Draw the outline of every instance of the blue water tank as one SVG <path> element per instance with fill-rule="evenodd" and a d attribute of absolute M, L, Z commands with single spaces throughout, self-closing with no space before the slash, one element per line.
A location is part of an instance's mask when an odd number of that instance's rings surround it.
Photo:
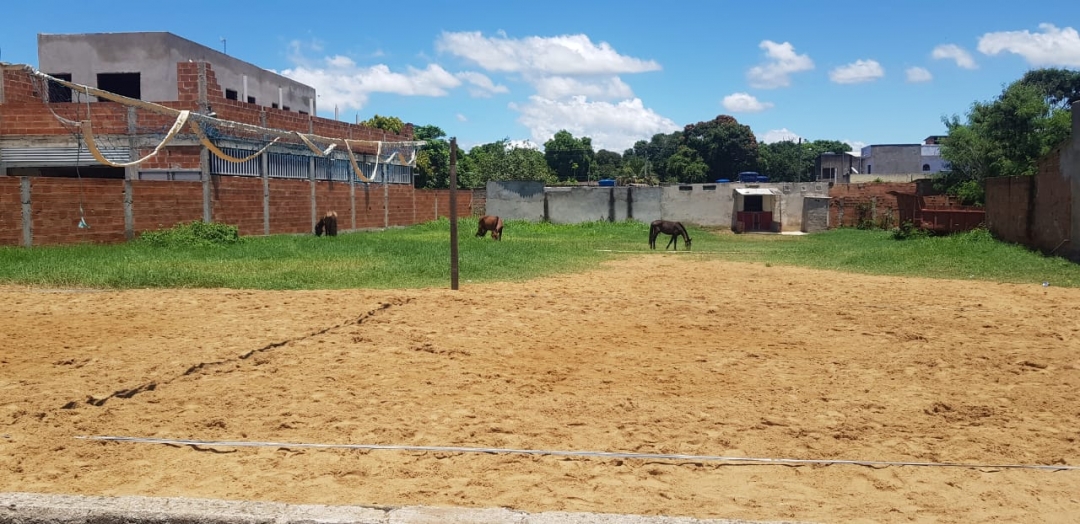
<path fill-rule="evenodd" d="M 730 180 L 728 179 L 720 179 L 716 180 L 716 183 L 730 183 Z"/>
<path fill-rule="evenodd" d="M 760 175 L 756 172 L 741 172 L 738 176 L 739 182 L 744 183 L 752 183 L 757 182 L 757 177 Z"/>
<path fill-rule="evenodd" d="M 769 177 L 764 175 L 757 175 L 756 178 L 756 182 L 761 183 L 766 183 L 769 181 Z"/>
<path fill-rule="evenodd" d="M 617 182 L 613 179 L 602 179 L 597 183 L 602 187 L 611 187 L 615 186 L 615 182 Z"/>

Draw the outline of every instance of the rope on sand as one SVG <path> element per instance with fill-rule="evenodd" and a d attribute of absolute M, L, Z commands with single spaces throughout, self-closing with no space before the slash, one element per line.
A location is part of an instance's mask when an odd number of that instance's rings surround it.
<path fill-rule="evenodd" d="M 606 458 L 615 459 L 673 460 L 695 462 L 707 462 L 758 463 L 770 465 L 853 465 L 875 467 L 902 466 L 923 467 L 954 467 L 974 469 L 1020 469 L 1053 471 L 1066 470 L 1080 470 L 1080 466 L 1057 465 L 1003 464 L 958 463 L 952 462 L 917 462 L 862 460 L 771 458 L 696 455 L 585 451 L 571 451 L 469 447 L 353 444 L 284 443 L 280 442 L 238 441 L 211 441 L 113 436 L 77 436 L 73 438 L 87 440 L 213 447 L 268 447 L 291 448 L 415 451 L 460 453 L 509 454 Z"/>

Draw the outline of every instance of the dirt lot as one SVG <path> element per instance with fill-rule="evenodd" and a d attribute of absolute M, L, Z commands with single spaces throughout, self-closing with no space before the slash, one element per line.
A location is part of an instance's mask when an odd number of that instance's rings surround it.
<path fill-rule="evenodd" d="M 737 518 L 860 522 L 883 521 L 1073 522 L 1080 513 L 1080 472 L 983 468 L 749 465 L 540 456 L 287 448 L 209 448 L 76 440 L 75 435 L 102 435 L 305 443 L 432 445 L 800 458 L 1080 465 L 1080 290 L 974 282 L 875 277 L 717 261 L 698 255 L 657 254 L 607 264 L 599 271 L 516 284 L 478 286 L 463 281 L 462 290 L 283 292 L 221 290 L 100 292 L 0 287 L 0 491 L 111 495 L 183 496 L 325 504 L 503 506 L 529 511 L 567 510 Z"/>

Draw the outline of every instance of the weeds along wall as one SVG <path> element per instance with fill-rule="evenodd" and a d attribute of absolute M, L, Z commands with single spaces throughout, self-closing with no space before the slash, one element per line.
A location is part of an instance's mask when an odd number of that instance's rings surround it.
<path fill-rule="evenodd" d="M 158 106 L 207 114 L 213 112 L 220 121 L 306 134 L 310 137 L 334 137 L 356 142 L 347 146 L 370 183 L 362 182 L 355 177 L 342 147 L 321 158 L 318 153 L 328 144 L 304 145 L 304 137 L 286 137 L 271 144 L 270 136 L 212 125 L 202 127 L 212 141 L 229 154 L 244 158 L 264 145 L 269 153 L 240 164 L 218 161 L 192 131 L 179 133 L 155 155 L 134 166 L 106 169 L 92 158 L 79 122 L 90 120 L 99 151 L 110 161 L 125 163 L 148 156 L 178 119 L 130 104 L 103 101 L 69 88 L 71 102 L 53 101 L 55 83 L 44 81 L 27 67 L 0 64 L 0 245 L 50 245 L 86 242 L 120 242 L 146 231 L 170 227 L 183 221 L 204 220 L 235 224 L 244 235 L 312 232 L 316 220 L 328 211 L 336 211 L 341 231 L 404 226 L 449 216 L 449 191 L 414 190 L 407 172 L 396 175 L 387 170 L 373 171 L 372 158 L 388 144 L 412 141 L 411 124 L 398 134 L 273 107 L 265 107 L 225 98 L 209 63 L 185 62 L 177 64 L 178 101 L 153 102 Z M 458 214 L 463 216 L 484 211 L 484 191 L 458 191 Z M 36 164 L 19 158 L 44 156 L 40 151 L 68 154 L 69 165 Z"/>

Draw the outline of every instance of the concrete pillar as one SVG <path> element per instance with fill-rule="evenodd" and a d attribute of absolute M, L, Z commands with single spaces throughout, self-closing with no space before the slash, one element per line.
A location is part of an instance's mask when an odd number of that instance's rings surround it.
<path fill-rule="evenodd" d="M 124 190 L 123 204 L 124 210 L 124 232 L 126 240 L 132 240 L 134 236 L 133 190 L 133 185 L 132 181 L 138 178 L 138 172 L 139 166 L 129 166 L 125 168 L 125 178 L 123 186 Z M 137 116 L 135 107 L 129 107 L 127 111 L 127 123 L 129 152 L 130 158 L 135 159 L 140 157 L 135 147 L 135 135 L 137 128 Z"/>
<path fill-rule="evenodd" d="M 310 200 L 311 222 L 310 231 L 313 231 L 318 219 L 318 214 L 316 198 L 315 169 L 315 157 L 309 157 L 309 176 Z"/>
<path fill-rule="evenodd" d="M 269 163 L 268 159 L 269 151 L 260 156 L 260 173 L 263 184 L 263 222 L 265 235 L 270 235 L 270 200 L 269 177 Z M 265 109 L 260 109 L 260 116 L 261 126 L 267 129 L 267 114 Z M 269 135 L 263 135 L 263 140 L 269 141 Z"/>
<path fill-rule="evenodd" d="M 266 153 L 259 157 L 260 161 L 260 175 L 262 180 L 263 190 L 263 223 L 265 235 L 270 235 L 270 194 L 268 170 L 268 157 Z"/>
<path fill-rule="evenodd" d="M 208 223 L 213 220 L 212 207 L 212 191 L 211 178 L 209 166 L 209 151 L 203 146 L 200 151 L 200 167 L 203 195 L 203 221 Z"/>
<path fill-rule="evenodd" d="M 247 75 L 243 75 L 242 79 L 242 83 L 243 97 L 241 101 L 246 103 L 248 100 L 248 79 Z"/>
<path fill-rule="evenodd" d="M 20 178 L 20 197 L 22 208 L 22 222 L 23 246 L 28 247 L 32 247 L 32 224 L 31 187 L 31 178 L 26 176 Z"/>
<path fill-rule="evenodd" d="M 385 228 L 389 228 L 389 207 L 388 184 L 388 176 L 386 164 L 381 164 L 383 172 L 383 181 L 384 227 Z"/>
<path fill-rule="evenodd" d="M 203 186 L 203 222 L 212 222 L 212 197 L 209 161 L 209 151 L 205 146 L 201 146 L 200 155 L 200 165 L 201 179 Z M 206 62 L 200 62 L 197 64 L 198 70 L 198 100 L 199 112 L 204 114 L 209 111 L 209 107 L 207 89 L 207 81 Z"/>

